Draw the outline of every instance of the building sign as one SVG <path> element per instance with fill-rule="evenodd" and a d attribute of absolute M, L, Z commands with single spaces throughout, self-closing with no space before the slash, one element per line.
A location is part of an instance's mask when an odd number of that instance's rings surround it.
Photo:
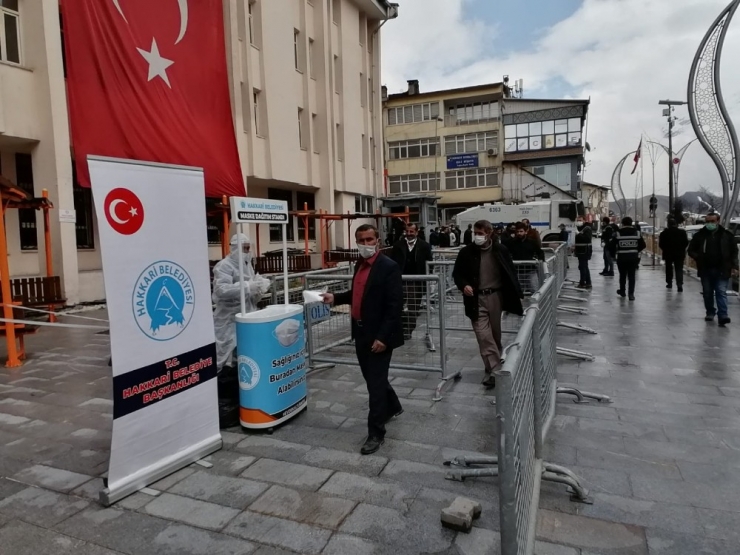
<path fill-rule="evenodd" d="M 182 468 L 220 448 L 216 375 L 216 355 L 208 262 L 204 179 L 203 170 L 131 161 L 90 157 L 89 162 L 92 189 L 99 227 L 110 330 L 113 384 L 113 424 L 107 488 L 101 492 L 101 502 L 108 505 Z"/>
<path fill-rule="evenodd" d="M 475 153 L 476 154 L 466 154 L 452 155 L 447 157 L 447 169 L 449 170 L 469 168 L 475 168 L 479 167 L 479 154 Z"/>
<path fill-rule="evenodd" d="M 288 204 L 286 201 L 241 197 L 231 197 L 231 205 L 232 221 L 235 223 L 268 223 L 279 224 L 288 222 Z"/>

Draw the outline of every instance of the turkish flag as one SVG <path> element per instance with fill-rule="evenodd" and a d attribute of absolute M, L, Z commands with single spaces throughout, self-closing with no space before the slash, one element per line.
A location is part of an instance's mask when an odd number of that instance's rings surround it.
<path fill-rule="evenodd" d="M 87 187 L 90 183 L 86 156 L 97 155 L 200 167 L 205 169 L 206 195 L 210 197 L 243 196 L 245 192 L 232 118 L 226 59 L 222 0 L 62 0 L 63 32 L 65 46 L 72 141 L 79 182 Z"/>

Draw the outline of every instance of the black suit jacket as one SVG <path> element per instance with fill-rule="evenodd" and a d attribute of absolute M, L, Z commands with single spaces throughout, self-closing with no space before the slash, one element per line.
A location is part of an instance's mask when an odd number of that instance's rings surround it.
<path fill-rule="evenodd" d="M 413 259 L 411 271 L 406 273 L 413 275 L 427 275 L 427 262 L 433 261 L 433 253 L 430 245 L 421 239 L 417 239 L 415 247 L 413 251 Z M 390 257 L 394 261 L 398 264 L 402 272 L 405 272 L 407 260 L 410 254 L 406 240 L 402 239 L 394 244 Z"/>
<path fill-rule="evenodd" d="M 389 348 L 398 348 L 404 344 L 402 323 L 403 291 L 401 270 L 395 262 L 381 253 L 377 258 L 371 268 L 365 288 L 361 305 L 362 329 L 358 328 L 353 319 L 352 328 L 352 337 L 356 338 L 360 335 L 380 341 Z M 352 305 L 352 289 L 335 295 L 335 305 Z M 355 268 L 355 276 L 360 266 L 360 261 Z"/>

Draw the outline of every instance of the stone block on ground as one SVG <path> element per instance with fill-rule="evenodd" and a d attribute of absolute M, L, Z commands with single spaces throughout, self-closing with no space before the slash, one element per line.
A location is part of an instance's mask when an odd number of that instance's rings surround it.
<path fill-rule="evenodd" d="M 457 497 L 449 507 L 442 509 L 441 514 L 441 521 L 444 526 L 458 531 L 469 532 L 472 527 L 473 520 L 481 516 L 482 508 L 481 503 L 462 497 Z"/>

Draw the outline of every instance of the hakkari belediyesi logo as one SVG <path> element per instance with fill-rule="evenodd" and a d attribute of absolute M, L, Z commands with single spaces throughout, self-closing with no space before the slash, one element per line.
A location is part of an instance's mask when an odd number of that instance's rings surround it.
<path fill-rule="evenodd" d="M 238 357 L 238 366 L 239 384 L 240 388 L 247 391 L 252 389 L 259 383 L 261 372 L 258 364 L 252 358 L 242 355 Z"/>
<path fill-rule="evenodd" d="M 168 341 L 178 336 L 188 325 L 192 317 L 195 304 L 195 290 L 190 276 L 179 264 L 169 261 L 158 261 L 148 266 L 138 278 L 132 296 L 132 308 L 137 325 L 146 336 L 157 341 Z"/>

